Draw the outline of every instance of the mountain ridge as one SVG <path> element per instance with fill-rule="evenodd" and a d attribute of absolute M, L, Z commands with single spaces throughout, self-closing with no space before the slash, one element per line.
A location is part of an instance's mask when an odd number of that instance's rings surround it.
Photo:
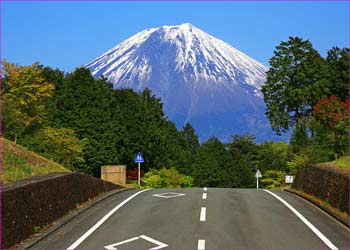
<path fill-rule="evenodd" d="M 164 105 L 164 109 L 169 118 L 174 121 L 177 127 L 182 127 L 186 122 L 190 122 L 195 128 L 202 141 L 214 135 L 227 142 L 231 135 L 247 132 L 254 133 L 264 130 L 265 135 L 257 139 L 261 140 L 268 139 L 273 133 L 264 114 L 265 106 L 262 94 L 260 90 L 266 79 L 267 67 L 223 41 L 214 37 L 190 24 L 185 24 L 174 26 L 163 26 L 147 29 L 138 33 L 115 46 L 94 60 L 85 65 L 96 78 L 103 75 L 113 84 L 114 88 L 131 88 L 138 92 L 147 88 L 151 89 L 152 93 L 161 98 Z M 216 119 L 219 123 L 212 121 L 211 117 Z"/>

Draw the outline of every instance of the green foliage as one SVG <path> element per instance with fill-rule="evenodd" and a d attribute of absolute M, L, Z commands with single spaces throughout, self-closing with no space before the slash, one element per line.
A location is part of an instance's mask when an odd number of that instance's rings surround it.
<path fill-rule="evenodd" d="M 286 171 L 287 169 L 287 163 L 291 158 L 291 154 L 290 149 L 288 144 L 284 142 L 272 142 L 268 141 L 258 145 L 258 152 L 257 150 L 258 158 L 259 160 L 257 165 L 259 170 L 263 172 L 270 170 Z"/>
<path fill-rule="evenodd" d="M 16 180 L 32 176 L 33 175 L 39 175 L 48 173 L 53 172 L 68 172 L 68 170 L 64 168 L 60 165 L 54 162 L 48 160 L 12 142 L 2 138 L 3 147 L 2 158 L 2 173 L 1 178 L 3 182 L 13 181 Z"/>
<path fill-rule="evenodd" d="M 143 166 L 145 171 L 151 168 L 159 169 L 169 166 L 174 166 L 182 173 L 189 173 L 189 167 L 191 163 L 191 154 L 195 149 L 195 143 L 187 140 L 195 140 L 195 133 L 188 127 L 185 134 L 177 130 L 174 124 L 166 119 L 160 99 L 155 97 L 148 88 L 139 94 L 129 89 L 113 90 L 112 85 L 104 78 L 94 79 L 87 69 L 80 68 L 63 77 L 59 72 L 46 69 L 48 79 L 58 79 L 61 83 L 57 88 L 49 105 L 52 111 L 50 115 L 50 127 L 69 128 L 75 131 L 76 137 L 80 140 L 87 139 L 89 143 L 84 147 L 83 154 L 84 161 L 74 162 L 74 169 L 99 177 L 101 166 L 121 163 L 131 167 L 135 165 L 133 159 L 137 152 L 142 152 L 145 159 Z M 189 136 L 186 140 L 185 136 Z"/>
<path fill-rule="evenodd" d="M 306 167 L 312 162 L 309 155 L 301 153 L 299 154 L 295 154 L 292 159 L 291 161 L 287 162 L 287 170 L 289 174 L 295 175 L 298 170 Z"/>
<path fill-rule="evenodd" d="M 345 101 L 349 96 L 349 74 L 350 76 L 349 69 L 349 48 L 345 48 L 341 49 L 337 47 L 333 47 L 332 49 L 327 52 L 327 56 L 326 60 L 328 65 L 328 73 L 327 78 L 328 82 L 327 84 L 327 88 L 330 89 L 331 94 L 337 96 L 341 101 Z"/>
<path fill-rule="evenodd" d="M 54 84 L 48 82 L 44 79 L 41 68 L 38 63 L 36 63 L 30 66 L 22 66 L 4 61 L 3 63 L 4 69 L 3 88 L 3 98 L 5 107 L 3 123 L 5 131 L 4 135 L 11 140 L 17 141 L 17 138 L 26 133 L 30 134 L 45 121 L 45 116 L 47 111 L 44 104 L 46 99 L 50 97 L 54 88 Z"/>
<path fill-rule="evenodd" d="M 308 40 L 304 40 L 298 37 L 290 37 L 287 42 L 281 42 L 274 52 L 274 56 L 269 60 L 270 68 L 267 74 L 267 82 L 262 88 L 267 109 L 266 114 L 270 122 L 273 129 L 279 134 L 296 125 L 304 117 L 310 117 L 311 111 L 318 99 L 328 94 L 326 87 L 326 80 L 327 66 L 326 62 L 312 46 Z"/>
<path fill-rule="evenodd" d="M 4 137 L 14 141 L 17 141 L 17 137 L 22 135 L 24 132 L 26 127 L 25 126 L 24 121 L 23 123 L 24 118 L 23 114 L 17 109 L 16 110 L 15 100 L 12 98 L 8 98 L 7 96 L 3 96 L 2 101 L 2 117 L 3 133 Z"/>
<path fill-rule="evenodd" d="M 309 41 L 296 37 L 290 37 L 288 41 L 284 42 L 277 46 L 273 56 L 270 60 L 270 68 L 267 74 L 267 82 L 262 88 L 267 109 L 266 114 L 272 127 L 278 134 L 294 127 L 290 142 L 292 152 L 299 155 L 289 162 L 293 167 L 304 165 L 302 158 L 307 162 L 321 162 L 330 160 L 346 154 L 348 150 L 349 112 L 349 93 L 348 89 L 349 77 L 349 48 L 342 49 L 335 47 L 328 51 L 326 59 L 322 58 Z"/>
<path fill-rule="evenodd" d="M 307 128 L 304 123 L 301 122 L 297 124 L 296 125 L 295 129 L 294 129 L 290 139 L 290 142 L 293 152 L 300 152 L 301 149 L 304 148 L 309 145 L 310 141 L 309 137 L 307 133 Z"/>
<path fill-rule="evenodd" d="M 40 226 L 33 226 L 33 233 L 36 234 L 40 232 L 43 228 Z"/>
<path fill-rule="evenodd" d="M 271 170 L 269 170 L 263 173 L 263 177 L 261 181 L 263 184 L 264 188 L 268 189 L 281 187 L 283 183 L 285 175 L 285 173 L 281 171 Z"/>
<path fill-rule="evenodd" d="M 244 135 L 244 138 L 239 137 L 240 144 L 236 139 L 234 146 L 221 143 L 217 138 L 213 137 L 201 145 L 196 154 L 194 163 L 192 167 L 193 171 L 191 175 L 194 179 L 195 186 L 222 187 L 252 187 L 254 184 L 254 176 L 251 170 L 252 165 L 250 163 L 249 157 L 240 153 L 239 148 L 246 150 L 251 146 L 251 141 L 248 139 L 248 146 L 243 143 L 246 139 Z"/>
<path fill-rule="evenodd" d="M 169 169 L 163 168 L 159 170 L 153 169 L 152 169 L 148 172 L 145 175 L 142 179 L 142 182 L 146 188 L 185 188 L 192 187 L 193 183 L 193 179 L 192 177 L 183 175 L 179 173 L 176 169 L 176 168 L 173 167 Z"/>
<path fill-rule="evenodd" d="M 47 158 L 72 169 L 74 163 L 83 162 L 82 154 L 83 150 L 83 147 L 87 145 L 87 139 L 79 140 L 75 135 L 74 130 L 65 128 L 52 128 L 48 127 L 39 130 L 32 136 L 28 137 L 24 140 L 23 144 L 30 149 L 42 155 Z"/>
<path fill-rule="evenodd" d="M 344 156 L 346 157 L 342 157 L 338 159 L 335 161 L 335 165 L 341 168 L 348 169 L 350 168 L 350 157 L 348 156 Z"/>

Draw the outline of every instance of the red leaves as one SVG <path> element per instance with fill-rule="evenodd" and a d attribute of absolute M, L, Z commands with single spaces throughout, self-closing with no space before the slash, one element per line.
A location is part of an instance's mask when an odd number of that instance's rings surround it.
<path fill-rule="evenodd" d="M 338 123 L 342 121 L 348 121 L 350 120 L 350 116 L 349 105 L 350 101 L 348 97 L 345 101 L 346 102 L 341 102 L 336 96 L 332 95 L 331 97 L 328 97 L 320 99 L 316 105 L 313 110 L 313 116 L 314 116 L 316 120 L 320 121 L 326 124 L 331 128 L 335 128 Z"/>
<path fill-rule="evenodd" d="M 127 180 L 138 180 L 138 169 L 136 168 L 132 169 L 128 169 L 126 172 Z M 141 179 L 144 175 L 144 170 L 141 169 L 140 174 Z"/>

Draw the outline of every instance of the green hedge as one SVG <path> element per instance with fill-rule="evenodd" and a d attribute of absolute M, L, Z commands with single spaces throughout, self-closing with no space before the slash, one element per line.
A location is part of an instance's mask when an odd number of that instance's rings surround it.
<path fill-rule="evenodd" d="M 109 191 L 119 187 L 111 183 L 103 181 L 100 179 L 77 173 L 55 173 L 37 177 L 21 180 L 9 185 L 4 185 L 1 195 L 2 201 L 2 236 L 1 247 L 2 249 L 11 247 L 27 238 L 39 228 L 44 226 L 52 222 L 65 214 L 70 210 L 76 208 L 77 204 L 83 203 L 103 192 Z"/>
<path fill-rule="evenodd" d="M 342 212 L 349 214 L 349 184 L 350 178 L 349 171 L 344 170 L 329 166 L 312 165 L 299 170 L 292 187 L 298 190 L 300 190 L 312 195 L 328 203 L 333 207 L 338 209 Z"/>

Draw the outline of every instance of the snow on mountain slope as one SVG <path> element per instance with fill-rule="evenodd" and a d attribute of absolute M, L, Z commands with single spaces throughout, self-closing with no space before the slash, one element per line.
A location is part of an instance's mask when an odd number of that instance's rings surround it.
<path fill-rule="evenodd" d="M 186 122 L 190 122 L 194 126 L 202 140 L 214 135 L 225 141 L 229 140 L 231 135 L 245 132 L 265 134 L 260 139 L 258 134 L 258 140 L 269 139 L 272 133 L 267 120 L 264 115 L 265 107 L 260 89 L 264 82 L 268 68 L 224 42 L 187 23 L 176 26 L 163 26 L 142 31 L 119 44 L 91 62 L 85 65 L 97 79 L 102 74 L 110 80 L 116 88 L 131 88 L 138 91 L 148 88 L 163 101 L 166 114 L 180 127 Z"/>

